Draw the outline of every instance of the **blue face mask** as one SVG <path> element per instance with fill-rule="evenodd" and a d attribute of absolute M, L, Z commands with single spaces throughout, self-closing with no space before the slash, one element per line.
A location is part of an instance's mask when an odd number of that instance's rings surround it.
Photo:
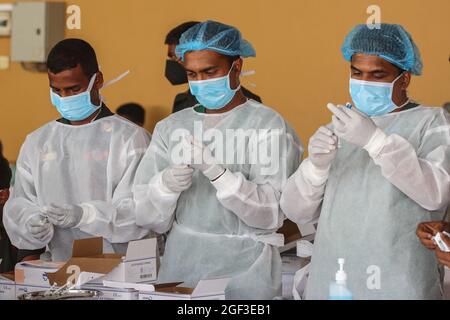
<path fill-rule="evenodd" d="M 101 101 L 99 106 L 92 104 L 90 94 L 97 74 L 94 74 L 91 79 L 88 87 L 86 91 L 79 94 L 66 97 L 62 97 L 57 94 L 50 88 L 50 95 L 51 101 L 63 118 L 72 121 L 80 121 L 86 119 L 99 109 L 102 104 Z"/>
<path fill-rule="evenodd" d="M 393 88 L 395 83 L 403 74 L 402 72 L 394 81 L 390 83 L 366 81 L 350 78 L 349 86 L 350 90 L 350 94 L 355 105 L 359 110 L 369 116 L 377 116 L 387 114 L 398 108 L 402 107 L 395 104 L 392 99 Z"/>
<path fill-rule="evenodd" d="M 230 80 L 229 76 L 235 64 L 233 63 L 228 74 L 223 77 L 206 80 L 194 81 L 189 81 L 190 91 L 194 95 L 201 105 L 208 109 L 213 110 L 221 109 L 225 106 L 232 100 L 236 93 L 240 88 L 240 84 L 235 90 L 231 89 L 230 84 Z"/>

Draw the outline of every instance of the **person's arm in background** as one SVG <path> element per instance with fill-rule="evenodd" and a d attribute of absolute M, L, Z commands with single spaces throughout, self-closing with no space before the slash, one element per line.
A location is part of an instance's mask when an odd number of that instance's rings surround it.
<path fill-rule="evenodd" d="M 425 222 L 418 225 L 416 232 L 417 236 L 421 242 L 426 248 L 430 250 L 434 250 L 437 258 L 440 263 L 450 268 L 450 252 L 444 252 L 441 250 L 439 248 L 433 239 L 433 238 L 437 233 L 441 233 L 441 238 L 447 245 L 450 249 L 450 237 L 446 236 L 443 232 L 450 233 L 450 223 L 443 221 L 432 221 L 430 222 Z"/>
<path fill-rule="evenodd" d="M 436 248 L 435 251 L 436 257 L 439 263 L 440 263 L 448 268 L 450 268 L 450 252 L 445 252 L 441 250 L 439 249 L 441 248 Z M 449 247 L 450 249 L 450 237 L 444 234 L 441 234 L 441 236 L 442 240 L 446 243 L 447 247 Z M 450 232 L 450 228 L 447 229 L 449 229 L 448 232 Z"/>

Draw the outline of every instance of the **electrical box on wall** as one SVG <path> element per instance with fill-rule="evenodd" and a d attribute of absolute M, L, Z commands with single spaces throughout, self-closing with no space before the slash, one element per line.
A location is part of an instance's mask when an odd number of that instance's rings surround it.
<path fill-rule="evenodd" d="M 13 5 L 12 18 L 11 61 L 28 62 L 45 62 L 48 54 L 52 47 L 58 42 L 64 39 L 65 21 L 65 3 L 59 2 L 18 2 Z"/>

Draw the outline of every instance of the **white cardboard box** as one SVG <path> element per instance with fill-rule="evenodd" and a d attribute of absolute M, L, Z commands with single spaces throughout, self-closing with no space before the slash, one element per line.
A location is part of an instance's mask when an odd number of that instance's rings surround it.
<path fill-rule="evenodd" d="M 59 269 L 56 272 L 49 274 L 50 282 L 55 282 L 59 285 L 65 285 L 73 273 L 73 270 L 76 270 L 77 275 L 72 283 L 76 283 L 78 277 L 82 274 L 88 278 L 92 275 L 90 284 L 94 283 L 101 285 L 104 279 L 124 282 L 141 282 L 156 281 L 159 264 L 159 258 L 156 238 L 138 240 L 129 242 L 126 255 L 111 254 L 103 253 L 103 238 L 89 238 L 89 239 L 74 240 L 73 252 L 72 257 Z"/>
<path fill-rule="evenodd" d="M 225 300 L 225 290 L 231 278 L 220 278 L 216 279 L 200 280 L 195 288 L 188 288 L 179 286 L 181 283 L 156 284 L 142 283 L 129 283 L 104 280 L 103 285 L 109 287 L 134 289 L 139 291 L 139 300 Z"/>
<path fill-rule="evenodd" d="M 137 283 L 152 281 L 156 281 L 157 277 L 158 257 L 157 240 L 155 237 L 150 239 L 145 239 L 130 242 L 123 262 L 105 276 L 105 280 L 119 281 Z"/>
<path fill-rule="evenodd" d="M 17 263 L 15 267 L 15 281 L 17 285 L 21 284 L 28 285 L 46 287 L 50 287 L 50 283 L 49 281 L 48 274 L 57 271 L 65 263 L 57 262 L 51 262 L 39 260 L 34 260 L 32 261 L 28 261 Z"/>
<path fill-rule="evenodd" d="M 218 279 L 200 280 L 196 287 L 194 289 L 190 288 L 171 286 L 167 287 L 155 285 L 155 290 L 146 292 L 141 290 L 139 293 L 139 300 L 225 300 L 225 290 L 231 278 L 226 278 L 224 279 Z"/>
<path fill-rule="evenodd" d="M 124 288 L 116 288 L 106 287 L 102 285 L 88 283 L 88 284 L 81 286 L 80 290 L 81 289 L 92 290 L 96 290 L 101 292 L 101 295 L 94 300 L 139 300 L 139 293 L 137 290 Z"/>
<path fill-rule="evenodd" d="M 15 300 L 16 298 L 16 286 L 15 281 L 1 275 L 0 276 L 0 300 Z"/>

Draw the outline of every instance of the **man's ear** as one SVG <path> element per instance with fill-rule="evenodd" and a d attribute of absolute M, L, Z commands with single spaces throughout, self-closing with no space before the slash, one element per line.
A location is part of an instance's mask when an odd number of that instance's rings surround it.
<path fill-rule="evenodd" d="M 409 72 L 405 72 L 402 77 L 401 88 L 404 91 L 406 91 L 409 86 L 411 78 L 411 73 Z"/>
<path fill-rule="evenodd" d="M 238 76 L 240 75 L 242 70 L 243 64 L 243 59 L 241 58 L 237 58 L 239 59 L 235 60 L 234 64 L 234 68 L 235 70 L 238 74 Z"/>
<path fill-rule="evenodd" d="M 97 75 L 94 83 L 94 87 L 96 90 L 100 90 L 103 86 L 104 82 L 103 74 L 100 70 L 99 72 L 98 70 Z"/>

